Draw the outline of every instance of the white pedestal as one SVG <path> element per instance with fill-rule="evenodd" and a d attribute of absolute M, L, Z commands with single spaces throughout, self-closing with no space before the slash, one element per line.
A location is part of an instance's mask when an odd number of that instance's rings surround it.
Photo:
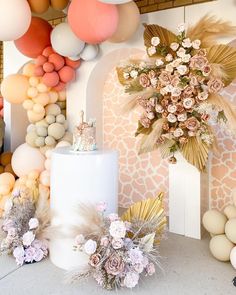
<path fill-rule="evenodd" d="M 87 263 L 87 256 L 84 256 L 82 253 L 73 251 L 74 240 L 75 236 L 63 237 L 63 233 L 68 235 L 70 226 L 81 222 L 77 209 L 79 204 L 96 204 L 100 202 L 107 202 L 107 213 L 117 212 L 118 208 L 118 152 L 109 150 L 100 150 L 92 152 L 87 152 L 75 153 L 71 152 L 70 147 L 65 148 L 59 148 L 54 151 L 52 155 L 51 168 L 51 208 L 52 212 L 56 217 L 52 219 L 52 224 L 60 226 L 62 237 L 51 239 L 50 246 L 50 259 L 56 266 L 67 270 L 79 266 L 84 263 Z"/>
<path fill-rule="evenodd" d="M 169 166 L 169 231 L 173 233 L 184 235 L 192 238 L 201 239 L 201 233 L 202 229 L 201 225 L 202 215 L 208 207 L 209 194 L 208 185 L 209 182 L 207 173 L 200 173 L 197 168 L 188 163 L 182 156 L 181 154 L 176 154 L 177 163 Z"/>

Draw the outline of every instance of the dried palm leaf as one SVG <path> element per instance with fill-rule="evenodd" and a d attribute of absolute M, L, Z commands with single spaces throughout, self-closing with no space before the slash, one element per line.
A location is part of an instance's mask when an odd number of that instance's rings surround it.
<path fill-rule="evenodd" d="M 211 72 L 212 76 L 219 78 L 224 81 L 228 81 L 226 80 L 229 79 L 228 75 L 225 70 L 223 65 L 214 63 L 211 63 Z"/>
<path fill-rule="evenodd" d="M 223 69 L 226 75 L 226 77 L 224 80 L 225 86 L 229 85 L 235 78 L 236 76 L 236 48 L 231 47 L 227 45 L 221 45 L 214 45 L 207 49 L 208 54 L 207 55 L 208 59 L 211 64 L 219 64 Z"/>
<path fill-rule="evenodd" d="M 158 146 L 157 143 L 158 138 L 161 136 L 163 129 L 162 130 L 163 123 L 167 120 L 163 118 L 155 121 L 152 125 L 152 129 L 150 133 L 148 134 L 144 134 L 141 139 L 140 144 L 139 150 L 139 154 L 141 154 L 153 151 L 153 150 L 157 149 Z"/>
<path fill-rule="evenodd" d="M 145 89 L 139 93 L 138 96 L 135 94 L 131 95 L 128 99 L 128 102 L 125 102 L 122 107 L 122 111 L 125 115 L 126 114 L 130 112 L 135 109 L 138 105 L 137 103 L 137 99 L 138 97 L 142 97 L 143 99 L 147 99 L 151 97 L 153 95 L 154 91 L 150 89 Z"/>
<path fill-rule="evenodd" d="M 163 198 L 164 194 L 163 193 L 159 193 L 159 195 L 155 198 L 151 198 L 138 202 L 133 205 L 123 214 L 121 218 L 123 221 L 134 222 L 142 221 L 143 223 L 148 225 L 149 223 L 153 225 L 154 225 L 155 230 L 157 239 L 156 242 L 160 242 L 160 237 L 162 234 L 165 228 L 167 220 L 164 212 L 163 203 Z M 141 229 L 140 231 L 140 235 L 141 237 L 146 235 L 147 234 L 144 229 L 144 233 Z"/>
<path fill-rule="evenodd" d="M 198 21 L 196 24 L 188 29 L 187 33 L 187 37 L 191 38 L 191 40 L 200 39 L 203 48 L 207 48 L 217 43 L 216 40 L 217 38 L 225 36 L 231 36 L 235 34 L 236 32 L 236 27 L 231 25 L 231 23 L 227 21 L 223 21 L 216 18 L 215 16 L 206 15 Z"/>
<path fill-rule="evenodd" d="M 151 41 L 152 38 L 155 37 L 159 37 L 160 39 L 160 44 L 162 45 L 169 46 L 172 42 L 176 42 L 177 38 L 177 37 L 175 34 L 168 30 L 158 25 L 150 25 L 144 24 L 145 29 L 144 32 L 144 43 L 147 48 L 151 46 L 152 46 Z"/>
<path fill-rule="evenodd" d="M 228 122 L 228 126 L 232 129 L 232 131 L 236 132 L 236 106 L 221 95 L 216 93 L 215 94 L 211 94 L 208 99 L 210 103 L 218 107 L 223 110 Z"/>
<path fill-rule="evenodd" d="M 200 172 L 204 172 L 205 170 L 209 154 L 209 151 L 211 147 L 205 143 L 199 138 L 195 137 L 190 137 L 187 143 L 182 145 L 181 150 L 182 154 L 187 161 L 198 169 Z"/>
<path fill-rule="evenodd" d="M 165 142 L 159 145 L 158 148 L 160 151 L 161 155 L 163 159 L 170 157 L 172 153 L 171 151 L 171 147 L 175 144 L 175 141 L 170 139 L 166 139 Z"/>

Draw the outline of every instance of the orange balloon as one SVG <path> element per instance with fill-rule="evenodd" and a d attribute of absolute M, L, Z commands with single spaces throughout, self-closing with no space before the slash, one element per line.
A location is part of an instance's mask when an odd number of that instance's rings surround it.
<path fill-rule="evenodd" d="M 30 6 L 32 12 L 39 14 L 41 14 L 47 11 L 50 5 L 50 1 L 48 0 L 28 0 L 28 2 Z"/>
<path fill-rule="evenodd" d="M 15 41 L 14 42 L 18 50 L 23 54 L 31 58 L 36 58 L 42 53 L 45 48 L 51 44 L 50 39 L 50 34 L 52 30 L 52 26 L 45 20 L 38 17 L 32 17 L 31 23 L 29 28 L 27 32 L 20 38 Z"/>
<path fill-rule="evenodd" d="M 9 102 L 15 104 L 19 104 L 21 103 L 28 98 L 27 93 L 29 86 L 29 82 L 27 77 L 23 75 L 19 74 L 14 74 L 9 76 L 8 76 L 2 81 L 1 88 L 1 92 L 3 97 Z"/>
<path fill-rule="evenodd" d="M 111 38 L 107 40 L 114 43 L 118 43 L 126 41 L 130 39 L 137 30 L 140 22 L 140 13 L 138 8 L 135 2 L 133 1 L 127 3 L 118 5 L 117 6 L 118 11 L 119 15 L 119 19 L 118 26 L 116 31 Z"/>
<path fill-rule="evenodd" d="M 66 8 L 69 2 L 69 0 L 51 0 L 51 4 L 52 8 L 56 9 L 57 10 L 62 10 Z"/>

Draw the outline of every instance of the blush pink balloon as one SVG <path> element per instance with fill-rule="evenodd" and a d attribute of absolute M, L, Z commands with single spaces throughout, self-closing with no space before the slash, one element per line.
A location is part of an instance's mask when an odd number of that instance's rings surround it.
<path fill-rule="evenodd" d="M 66 65 L 72 67 L 70 68 L 77 69 L 81 64 L 81 60 L 80 59 L 75 61 L 72 60 L 67 57 L 65 59 Z"/>
<path fill-rule="evenodd" d="M 50 55 L 48 59 L 48 61 L 54 65 L 56 71 L 59 71 L 65 64 L 65 59 L 63 57 L 56 53 L 54 53 Z"/>
<path fill-rule="evenodd" d="M 40 77 L 42 77 L 44 74 L 45 73 L 42 66 L 36 66 L 34 72 L 35 76 Z"/>
<path fill-rule="evenodd" d="M 66 83 L 60 82 L 54 87 L 55 92 L 56 91 L 59 92 L 65 89 L 66 85 Z"/>
<path fill-rule="evenodd" d="M 103 3 L 96 0 L 77 0 L 70 3 L 68 14 L 68 22 L 71 28 L 78 38 L 90 44 L 95 44 L 103 42 L 109 38 L 115 33 L 118 26 L 119 17 L 118 10 L 116 5 Z"/>
<path fill-rule="evenodd" d="M 61 81 L 65 83 L 67 83 L 75 79 L 75 70 L 72 68 L 68 66 L 64 66 L 58 73 Z"/>
<path fill-rule="evenodd" d="M 38 66 L 42 66 L 47 60 L 47 58 L 45 56 L 41 55 L 39 55 L 36 59 L 35 64 Z"/>
<path fill-rule="evenodd" d="M 42 55 L 46 57 L 48 57 L 52 54 L 55 53 L 52 47 L 51 46 L 47 46 L 49 47 L 46 47 L 43 51 Z"/>
<path fill-rule="evenodd" d="M 45 62 L 43 66 L 43 70 L 47 73 L 53 72 L 55 68 L 54 64 L 53 64 L 49 62 Z"/>
<path fill-rule="evenodd" d="M 49 73 L 45 73 L 43 76 L 42 80 L 45 85 L 49 87 L 55 87 L 59 82 L 59 77 L 58 73 L 54 71 L 54 72 Z"/>

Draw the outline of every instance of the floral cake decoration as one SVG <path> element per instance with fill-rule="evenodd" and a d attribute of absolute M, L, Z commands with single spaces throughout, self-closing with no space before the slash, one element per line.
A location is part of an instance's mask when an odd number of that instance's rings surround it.
<path fill-rule="evenodd" d="M 221 21 L 207 15 L 200 20 L 196 25 L 187 29 L 186 24 L 180 24 L 177 35 L 158 25 L 145 25 L 144 40 L 149 60 L 145 61 L 132 60 L 128 63 L 117 68 L 118 77 L 121 84 L 125 86 L 125 91 L 133 95 L 126 105 L 126 112 L 138 107 L 143 110 L 139 120 L 136 136 L 141 136 L 139 153 L 151 152 L 156 149 L 160 150 L 163 157 L 169 157 L 171 163 L 176 163 L 175 152 L 180 151 L 185 159 L 201 171 L 205 170 L 209 152 L 217 149 L 216 138 L 212 126 L 217 123 L 226 125 L 228 128 L 235 129 L 236 123 L 236 117 L 235 106 L 220 94 L 222 89 L 230 84 L 236 76 L 236 49 L 228 45 L 217 44 L 216 38 L 236 34 L 236 28 L 229 23 Z"/>

